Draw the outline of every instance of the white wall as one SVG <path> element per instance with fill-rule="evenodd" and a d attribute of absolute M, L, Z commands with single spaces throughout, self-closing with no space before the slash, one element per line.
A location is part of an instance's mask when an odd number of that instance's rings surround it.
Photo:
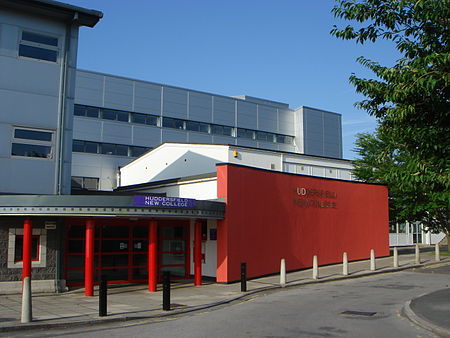
<path fill-rule="evenodd" d="M 217 221 L 208 219 L 207 222 L 207 240 L 202 242 L 202 251 L 205 255 L 205 261 L 202 265 L 202 276 L 212 277 L 216 277 L 217 263 L 217 240 L 210 240 L 210 229 L 217 229 Z M 190 274 L 193 275 L 194 273 L 194 239 L 195 221 L 191 219 L 190 230 Z"/>
<path fill-rule="evenodd" d="M 177 184 L 170 184 L 153 187 L 148 187 L 144 189 L 139 191 L 139 193 L 165 193 L 167 197 L 172 197 L 191 198 L 199 200 L 208 200 L 217 198 L 217 180 L 215 176 L 214 178 L 204 179 L 193 181 L 186 182 L 182 182 Z"/>

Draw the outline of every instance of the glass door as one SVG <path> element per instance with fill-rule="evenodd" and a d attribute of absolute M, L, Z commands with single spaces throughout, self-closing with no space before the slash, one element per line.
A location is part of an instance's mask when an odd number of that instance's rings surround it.
<path fill-rule="evenodd" d="M 184 279 L 189 278 L 189 265 L 188 234 L 189 228 L 188 224 L 172 225 L 160 225 L 158 237 L 159 239 L 158 247 L 159 255 L 159 279 L 162 280 L 162 273 L 165 271 L 170 271 L 172 279 Z"/>

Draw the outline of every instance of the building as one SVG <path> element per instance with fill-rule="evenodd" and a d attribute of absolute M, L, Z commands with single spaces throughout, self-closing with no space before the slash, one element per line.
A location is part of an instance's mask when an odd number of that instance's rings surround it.
<path fill-rule="evenodd" d="M 84 285 L 87 295 L 92 295 L 94 284 L 103 273 L 113 283 L 145 282 L 153 292 L 163 271 L 171 271 L 174 278 L 193 278 L 197 286 L 204 276 L 214 278 L 219 282 L 232 282 L 238 280 L 238 267 L 243 260 L 247 263 L 249 278 L 277 272 L 280 257 L 286 258 L 289 270 L 306 268 L 312 265 L 312 255 L 318 254 L 320 264 L 337 263 L 345 250 L 351 260 L 367 258 L 372 248 L 378 256 L 388 255 L 387 187 L 352 182 L 351 164 L 342 158 L 341 115 L 307 107 L 291 109 L 288 104 L 246 96 L 229 97 L 76 69 L 78 26 L 94 27 L 103 13 L 49 0 L 0 0 L 0 253 L 0 292 L 13 292 L 21 289 L 21 281 L 32 273 L 33 289 L 62 291 L 68 286 Z"/>

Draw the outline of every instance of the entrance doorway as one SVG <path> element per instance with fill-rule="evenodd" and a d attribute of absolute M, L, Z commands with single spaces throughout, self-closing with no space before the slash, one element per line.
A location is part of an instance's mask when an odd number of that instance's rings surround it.
<path fill-rule="evenodd" d="M 98 283 L 101 275 L 105 275 L 109 283 L 117 284 L 132 283 L 146 283 L 148 279 L 148 243 L 149 227 L 147 221 L 116 220 L 108 220 L 96 219 L 94 242 L 94 282 Z M 170 271 L 173 279 L 184 279 L 189 278 L 189 221 L 180 221 L 176 220 L 170 221 L 158 221 L 158 280 L 162 280 L 162 271 Z M 84 220 L 71 220 L 66 233 L 65 270 L 65 278 L 68 286 L 84 286 L 85 233 Z"/>

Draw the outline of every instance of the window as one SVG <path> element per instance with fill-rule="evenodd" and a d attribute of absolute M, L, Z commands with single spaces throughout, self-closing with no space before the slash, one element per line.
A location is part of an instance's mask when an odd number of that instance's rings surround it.
<path fill-rule="evenodd" d="M 184 129 L 184 122 L 183 120 L 165 117 L 164 117 L 162 122 L 162 126 L 164 127 L 178 129 Z"/>
<path fill-rule="evenodd" d="M 276 142 L 278 143 L 282 143 L 291 144 L 293 143 L 293 137 L 291 136 L 289 136 L 277 134 L 275 138 Z"/>
<path fill-rule="evenodd" d="M 138 157 L 145 153 L 146 152 L 152 148 L 141 147 L 137 146 L 130 146 L 130 156 L 133 157 Z"/>
<path fill-rule="evenodd" d="M 254 139 L 254 131 L 252 130 L 240 128 L 238 128 L 237 131 L 237 137 L 245 138 L 250 139 Z"/>
<path fill-rule="evenodd" d="M 14 128 L 13 133 L 11 153 L 12 156 L 18 156 L 40 158 L 45 158 L 49 159 L 52 158 L 53 139 L 54 133 L 51 131 L 38 130 L 34 129 L 18 128 Z"/>
<path fill-rule="evenodd" d="M 209 131 L 209 125 L 206 123 L 197 122 L 191 121 L 186 121 L 186 130 L 201 132 L 208 133 Z"/>
<path fill-rule="evenodd" d="M 8 250 L 7 265 L 8 268 L 22 268 L 23 264 L 23 228 L 9 228 Z M 32 249 L 31 253 L 32 261 L 32 267 L 46 267 L 46 256 L 47 230 L 42 228 L 32 228 Z"/>
<path fill-rule="evenodd" d="M 99 117 L 99 108 L 86 106 L 79 105 L 75 105 L 74 108 L 74 115 L 77 116 L 83 116 L 97 118 Z"/>
<path fill-rule="evenodd" d="M 259 131 L 257 131 L 256 134 L 256 139 L 259 141 L 274 142 L 274 139 L 275 135 L 271 133 Z"/>
<path fill-rule="evenodd" d="M 16 235 L 15 238 L 15 245 L 14 262 L 18 262 L 23 261 L 23 235 Z M 36 235 L 32 236 L 32 244 L 31 257 L 32 261 L 38 261 L 39 259 L 39 241 L 40 237 L 41 236 Z"/>
<path fill-rule="evenodd" d="M 99 147 L 98 143 L 94 142 L 85 141 L 77 140 L 73 140 L 72 152 L 76 152 L 95 153 L 99 153 L 98 149 Z"/>
<path fill-rule="evenodd" d="M 227 126 L 215 125 L 211 125 L 211 134 L 219 135 L 232 136 L 232 128 Z"/>
<path fill-rule="evenodd" d="M 84 189 L 89 190 L 98 190 L 99 188 L 99 178 L 86 177 L 82 177 L 72 176 L 71 181 L 71 183 L 72 189 L 76 190 L 80 190 Z"/>
<path fill-rule="evenodd" d="M 134 123 L 152 125 L 157 126 L 158 124 L 158 120 L 157 116 L 150 115 L 138 113 L 131 113 L 131 122 Z"/>
<path fill-rule="evenodd" d="M 34 58 L 35 59 L 53 62 L 57 62 L 58 56 L 58 38 L 47 35 L 26 31 L 22 31 L 21 40 L 19 46 L 19 51 L 18 55 L 24 57 Z"/>

